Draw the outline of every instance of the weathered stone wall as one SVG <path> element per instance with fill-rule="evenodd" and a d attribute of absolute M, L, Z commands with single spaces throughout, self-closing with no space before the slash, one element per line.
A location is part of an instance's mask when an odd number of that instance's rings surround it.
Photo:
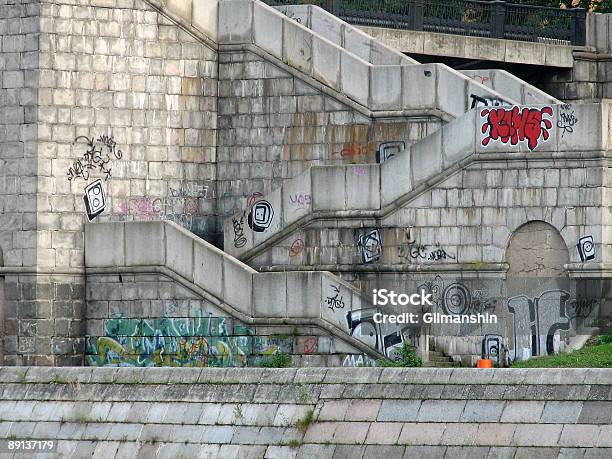
<path fill-rule="evenodd" d="M 217 176 L 221 215 L 226 218 L 248 207 L 254 200 L 280 186 L 285 180 L 296 176 L 314 165 L 356 163 L 376 163 L 377 152 L 391 142 L 395 152 L 430 134 L 439 128 L 442 122 L 439 118 L 394 116 L 385 118 L 365 115 L 364 110 L 348 100 L 344 103 L 317 87 L 308 84 L 284 63 L 264 58 L 254 52 L 244 51 L 220 51 L 219 78 L 218 172 Z"/>
<path fill-rule="evenodd" d="M 375 361 L 320 328 L 311 326 L 247 325 L 232 317 L 212 303 L 167 276 L 150 274 L 96 275 L 87 277 L 87 296 L 85 366 L 146 366 L 227 367 L 257 366 L 277 353 L 289 354 L 294 366 L 342 366 L 373 365 Z"/>
<path fill-rule="evenodd" d="M 3 82 L 3 135 L 2 220 L 0 242 L 3 251 L 6 276 L 5 333 L 5 362 L 9 364 L 82 364 L 84 343 L 84 267 L 83 224 L 100 209 L 91 207 L 88 217 L 84 198 L 103 193 L 105 204 L 96 219 L 166 219 L 176 221 L 199 235 L 213 238 L 217 231 L 215 220 L 206 218 L 216 212 L 214 197 L 216 130 L 217 55 L 214 48 L 179 28 L 141 1 L 86 1 L 76 2 L 43 2 L 2 6 Z"/>
<path fill-rule="evenodd" d="M 574 457 L 605 458 L 612 454 L 612 376 L 609 369 L 478 370 L 462 369 L 212 369 L 85 369 L 1 368 L 0 439 L 49 439 L 57 443 L 56 457 L 180 457 L 297 457 L 301 458 L 408 457 Z"/>

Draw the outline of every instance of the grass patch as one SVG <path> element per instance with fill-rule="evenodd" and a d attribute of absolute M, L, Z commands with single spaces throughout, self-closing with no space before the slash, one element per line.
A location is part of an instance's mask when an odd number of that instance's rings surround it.
<path fill-rule="evenodd" d="M 288 442 L 288 446 L 289 446 L 294 449 L 299 447 L 301 445 L 301 441 L 296 439 L 292 439 Z"/>
<path fill-rule="evenodd" d="M 301 433 L 305 435 L 305 433 L 312 422 L 313 422 L 314 418 L 314 413 L 313 409 L 309 409 L 305 414 L 303 418 L 297 421 L 296 426 Z"/>
<path fill-rule="evenodd" d="M 539 357 L 534 357 L 525 361 L 520 361 L 513 363 L 512 368 L 612 368 L 612 342 L 594 345 L 589 345 L 569 353 L 564 353 Z"/>
<path fill-rule="evenodd" d="M 376 359 L 377 366 L 382 367 L 422 367 L 422 359 L 418 357 L 416 349 L 412 344 L 408 342 L 404 342 L 398 350 L 398 360 L 380 359 Z"/>
<path fill-rule="evenodd" d="M 292 363 L 292 358 L 290 355 L 283 353 L 277 353 L 268 358 L 262 359 L 260 366 L 268 368 L 284 368 L 291 367 L 293 362 Z"/>

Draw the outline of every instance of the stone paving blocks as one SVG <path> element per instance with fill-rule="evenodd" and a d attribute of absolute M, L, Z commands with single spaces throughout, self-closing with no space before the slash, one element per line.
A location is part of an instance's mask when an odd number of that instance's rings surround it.
<path fill-rule="evenodd" d="M 593 447 L 597 446 L 598 440 L 600 433 L 600 427 L 593 425 L 575 425 L 565 424 L 563 427 L 559 441 L 559 446 L 584 447 Z"/>
<path fill-rule="evenodd" d="M 389 459 L 403 459 L 405 451 L 405 446 L 391 445 L 368 445 L 365 449 L 364 458 Z"/>
<path fill-rule="evenodd" d="M 455 423 L 453 424 L 447 424 L 447 425 L 442 438 L 442 443 L 452 445 L 475 445 L 479 428 L 479 424 L 463 424 Z"/>
<path fill-rule="evenodd" d="M 311 424 L 306 432 L 304 439 L 304 442 L 312 443 L 316 442 L 325 443 L 329 443 L 333 440 L 336 430 L 338 427 L 339 423 L 335 422 L 317 422 Z"/>
<path fill-rule="evenodd" d="M 583 402 L 559 401 L 547 401 L 545 405 L 539 422 L 544 423 L 556 423 L 571 424 L 577 422 L 583 407 Z"/>
<path fill-rule="evenodd" d="M 420 422 L 458 422 L 466 404 L 466 401 L 460 400 L 424 400 L 421 405 L 417 420 Z"/>
<path fill-rule="evenodd" d="M 344 420 L 349 421 L 376 421 L 382 402 L 381 400 L 353 400 L 346 411 Z"/>
<path fill-rule="evenodd" d="M 323 403 L 323 407 L 319 413 L 319 420 L 324 421 L 340 421 L 345 419 L 348 410 L 351 402 L 348 400 L 328 400 Z"/>
<path fill-rule="evenodd" d="M 564 426 L 560 424 L 517 424 L 512 441 L 512 445 L 519 446 L 543 446 L 554 446 L 558 445 L 559 439 Z"/>
<path fill-rule="evenodd" d="M 412 421 L 416 421 L 421 405 L 421 401 L 417 400 L 383 400 L 376 420 L 385 422 L 390 421 L 408 422 Z"/>
<path fill-rule="evenodd" d="M 379 422 L 375 423 L 371 423 L 365 443 L 376 445 L 392 445 L 397 443 L 400 434 L 403 427 L 403 423 L 397 422 Z"/>
<path fill-rule="evenodd" d="M 461 416 L 461 422 L 497 422 L 499 421 L 505 406 L 505 402 L 494 400 L 467 400 L 464 410 Z"/>
<path fill-rule="evenodd" d="M 544 402 L 534 401 L 508 401 L 505 406 L 500 421 L 511 423 L 515 422 L 526 423 L 536 423 L 540 420 L 544 406 Z"/>
<path fill-rule="evenodd" d="M 443 423 L 420 423 L 405 423 L 402 429 L 398 442 L 399 444 L 412 445 L 439 445 L 441 441 L 446 425 Z"/>

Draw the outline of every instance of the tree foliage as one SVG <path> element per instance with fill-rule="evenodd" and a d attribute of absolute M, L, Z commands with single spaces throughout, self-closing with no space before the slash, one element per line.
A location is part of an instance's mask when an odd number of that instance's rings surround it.
<path fill-rule="evenodd" d="M 583 8 L 589 11 L 604 13 L 612 12 L 612 0 L 509 0 L 508 3 L 513 3 L 530 5 L 565 8 Z"/>

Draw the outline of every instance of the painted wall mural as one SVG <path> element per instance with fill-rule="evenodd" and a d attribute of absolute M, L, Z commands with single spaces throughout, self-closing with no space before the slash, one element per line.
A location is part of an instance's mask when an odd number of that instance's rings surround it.
<path fill-rule="evenodd" d="M 437 311 L 442 311 L 446 314 L 453 315 L 494 313 L 498 299 L 491 297 L 486 289 L 471 289 L 461 282 L 445 282 L 440 275 L 434 278 L 421 284 L 416 288 L 419 293 L 422 289 L 427 294 L 432 294 L 432 301 L 437 308 Z"/>
<path fill-rule="evenodd" d="M 252 329 L 242 324 L 235 323 L 231 317 L 215 317 L 211 314 L 206 315 L 196 314 L 196 317 L 166 317 L 154 319 L 142 319 L 119 316 L 104 320 L 104 336 L 88 336 L 86 342 L 86 364 L 92 366 L 139 366 L 238 367 L 250 365 L 278 353 L 290 354 L 301 351 L 295 348 L 295 340 L 294 336 L 274 335 L 255 335 Z M 317 352 L 317 337 L 306 337 L 303 347 L 306 354 Z M 174 311 L 173 306 L 178 310 L 178 305 L 172 305 L 166 311 Z"/>
<path fill-rule="evenodd" d="M 252 354 L 252 338 L 246 328 L 232 329 L 232 321 L 227 317 L 209 317 L 181 318 L 138 319 L 119 317 L 106 320 L 104 326 L 105 337 L 87 337 L 86 360 L 88 365 L 99 366 L 196 366 L 200 367 L 215 366 L 244 366 L 248 355 Z M 235 335 L 240 331 L 245 335 Z"/>
<path fill-rule="evenodd" d="M 553 112 L 552 107 L 546 107 L 534 109 L 525 107 L 521 108 L 515 106 L 511 108 L 503 108 L 485 109 L 481 110 L 480 115 L 484 120 L 481 129 L 483 135 L 482 144 L 485 147 L 493 143 L 498 142 L 515 146 L 522 142 L 526 142 L 530 150 L 533 150 L 542 143 L 548 140 L 550 136 L 550 131 L 553 127 L 551 119 Z"/>
<path fill-rule="evenodd" d="M 548 290 L 535 297 L 520 295 L 509 298 L 507 304 L 508 310 L 512 317 L 512 332 L 513 342 L 510 348 L 510 355 L 513 360 L 523 360 L 530 357 L 555 353 L 559 348 L 559 331 L 570 329 L 570 320 L 567 314 L 566 303 L 570 296 L 568 292 L 563 290 Z"/>

